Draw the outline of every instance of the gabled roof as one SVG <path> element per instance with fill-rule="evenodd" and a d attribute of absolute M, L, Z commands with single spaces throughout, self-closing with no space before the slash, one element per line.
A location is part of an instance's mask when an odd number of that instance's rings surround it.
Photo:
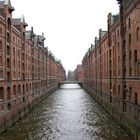
<path fill-rule="evenodd" d="M 25 21 L 25 19 L 23 15 L 21 18 L 13 18 L 12 21 L 12 25 L 20 25 L 21 23 L 25 26 L 29 26 L 28 25 Z"/>
<path fill-rule="evenodd" d="M 20 25 L 20 18 L 13 18 L 12 21 L 12 25 Z"/>

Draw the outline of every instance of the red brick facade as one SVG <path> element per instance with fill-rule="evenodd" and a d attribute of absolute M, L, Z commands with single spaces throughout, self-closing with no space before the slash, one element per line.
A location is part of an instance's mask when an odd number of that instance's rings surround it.
<path fill-rule="evenodd" d="M 77 65 L 77 67 L 74 72 L 74 79 L 77 81 L 79 81 L 83 82 L 84 78 L 84 75 L 82 65 Z"/>
<path fill-rule="evenodd" d="M 83 59 L 82 64 L 84 71 L 84 87 L 91 92 L 93 95 L 98 97 L 118 112 L 123 116 L 127 118 L 130 122 L 135 122 L 135 126 L 137 126 L 140 119 L 140 72 L 140 20 L 140 1 L 138 0 L 135 1 L 131 0 L 117 0 L 120 1 L 120 15 L 112 15 L 110 12 L 108 15 L 108 30 L 104 31 L 100 30 L 99 33 L 99 38 L 95 38 L 95 44 L 90 47 L 87 52 Z M 135 136 L 136 138 L 139 136 Z M 123 11 L 122 9 L 123 6 Z"/>
<path fill-rule="evenodd" d="M 35 35 L 32 27 L 30 31 L 25 30 L 27 25 L 23 16 L 21 18 L 15 19 L 12 18 L 12 12 L 14 9 L 11 4 L 10 0 L 6 0 L 4 1 L 0 1 L 0 114 L 1 112 L 0 121 L 0 127 L 5 126 L 6 122 L 10 122 L 11 118 L 15 121 L 21 116 L 23 111 L 27 111 L 30 106 L 31 106 L 38 100 L 47 93 L 57 88 L 59 82 L 65 80 L 65 71 L 61 63 L 55 60 L 53 56 L 48 53 L 48 49 L 44 45 L 44 39 L 45 41 L 44 35 Z"/>

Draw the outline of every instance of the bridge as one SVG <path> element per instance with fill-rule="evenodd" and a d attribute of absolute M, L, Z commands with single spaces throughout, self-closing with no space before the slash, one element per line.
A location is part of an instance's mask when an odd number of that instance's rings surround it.
<path fill-rule="evenodd" d="M 79 84 L 82 89 L 82 83 L 83 85 L 82 81 L 72 81 L 66 80 L 68 81 L 65 81 L 58 83 L 58 86 L 60 89 L 61 85 L 66 84 Z"/>

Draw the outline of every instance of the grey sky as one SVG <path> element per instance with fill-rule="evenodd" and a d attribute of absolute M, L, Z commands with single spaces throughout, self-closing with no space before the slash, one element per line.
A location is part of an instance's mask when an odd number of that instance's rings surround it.
<path fill-rule="evenodd" d="M 12 17 L 20 17 L 23 13 L 28 24 L 29 29 L 32 25 L 37 35 L 42 33 L 42 31 L 45 35 L 46 39 L 45 45 L 49 47 L 49 48 L 57 58 L 61 59 L 64 66 L 67 70 L 69 69 L 74 70 L 77 64 L 81 63 L 83 57 L 92 42 L 94 45 L 94 40 L 95 36 L 98 36 L 98 30 L 101 28 L 106 30 L 107 24 L 107 16 L 110 11 L 113 14 L 117 14 L 119 11 L 119 7 L 116 0 L 38 0 L 11 0 L 12 5 L 14 6 L 15 10 Z"/>

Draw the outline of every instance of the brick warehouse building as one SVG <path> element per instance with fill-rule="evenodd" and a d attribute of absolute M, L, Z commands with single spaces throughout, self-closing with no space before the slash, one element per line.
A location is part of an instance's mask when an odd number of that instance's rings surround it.
<path fill-rule="evenodd" d="M 35 35 L 32 27 L 28 32 L 26 29 L 27 23 L 26 23 L 23 15 L 21 18 L 15 18 L 17 19 L 12 18 L 12 13 L 14 9 L 11 4 L 10 0 L 6 0 L 4 1 L 0 1 L 0 131 L 1 131 L 18 120 L 22 116 L 27 113 L 29 109 L 41 99 L 41 97 L 44 97 L 46 93 L 48 94 L 58 88 L 58 83 L 66 79 L 65 76 L 65 70 L 62 65 L 61 62 L 56 60 L 53 55 L 48 52 L 48 48 L 44 47 L 44 43 L 45 39 L 44 35 Z"/>
<path fill-rule="evenodd" d="M 77 81 L 81 81 L 82 83 L 84 78 L 83 75 L 84 77 L 83 73 L 84 75 L 82 65 L 77 65 L 77 67 L 74 72 L 74 79 Z"/>
<path fill-rule="evenodd" d="M 90 47 L 84 57 L 82 61 L 82 65 L 84 70 L 84 88 L 89 91 L 90 94 L 96 98 L 109 113 L 113 116 L 132 134 L 136 140 L 140 139 L 140 47 L 140 0 L 118 0 L 120 7 L 120 15 L 113 15 L 109 12 L 107 22 L 108 27 L 106 31 L 99 30 L 99 37 L 95 39 L 95 44 Z"/>

